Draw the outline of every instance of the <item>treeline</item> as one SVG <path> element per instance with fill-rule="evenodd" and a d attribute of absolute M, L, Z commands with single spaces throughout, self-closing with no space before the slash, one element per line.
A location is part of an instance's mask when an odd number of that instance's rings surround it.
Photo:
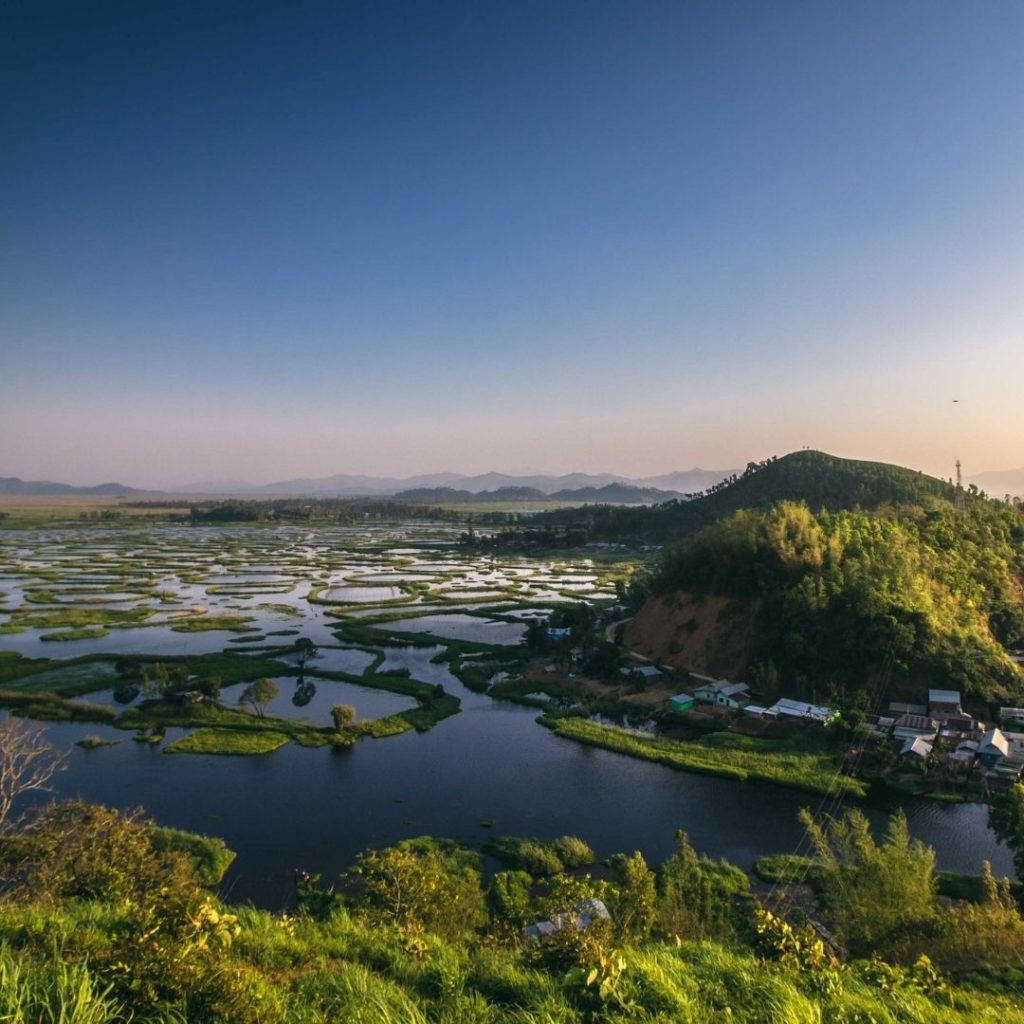
<path fill-rule="evenodd" d="M 392 500 L 365 498 L 350 499 L 334 498 L 279 498 L 275 499 L 244 500 L 240 499 L 214 500 L 190 505 L 189 518 L 194 523 L 301 521 L 332 521 L 340 523 L 355 523 L 378 520 L 397 520 L 460 521 L 465 517 L 456 512 Z"/>
<path fill-rule="evenodd" d="M 683 591 L 748 599 L 756 619 L 750 659 L 760 670 L 821 687 L 830 682 L 863 687 L 871 678 L 883 678 L 890 687 L 949 685 L 988 702 L 1017 700 L 1024 691 L 1024 678 L 1004 651 L 1024 645 L 1024 518 L 1017 508 L 978 499 L 961 512 L 948 505 L 812 512 L 805 503 L 781 502 L 767 511 L 742 510 L 667 549 L 648 586 L 655 594 Z"/>

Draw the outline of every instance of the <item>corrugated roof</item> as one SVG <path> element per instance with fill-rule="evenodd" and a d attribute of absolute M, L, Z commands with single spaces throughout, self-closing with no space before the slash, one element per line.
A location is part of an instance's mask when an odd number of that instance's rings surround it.
<path fill-rule="evenodd" d="M 826 721 L 835 715 L 835 710 L 829 707 L 815 705 L 782 697 L 769 710 L 779 714 L 795 717 L 804 717 L 819 721 Z"/>
<path fill-rule="evenodd" d="M 951 704 L 959 706 L 961 699 L 961 695 L 959 691 L 935 689 L 929 689 L 929 704 Z"/>

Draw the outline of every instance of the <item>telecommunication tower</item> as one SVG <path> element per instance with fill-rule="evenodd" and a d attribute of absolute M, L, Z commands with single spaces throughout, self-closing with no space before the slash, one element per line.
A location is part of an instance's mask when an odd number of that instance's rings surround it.
<path fill-rule="evenodd" d="M 961 461 L 957 458 L 956 463 L 956 482 L 955 507 L 958 512 L 962 512 L 965 506 L 965 502 L 962 481 Z"/>

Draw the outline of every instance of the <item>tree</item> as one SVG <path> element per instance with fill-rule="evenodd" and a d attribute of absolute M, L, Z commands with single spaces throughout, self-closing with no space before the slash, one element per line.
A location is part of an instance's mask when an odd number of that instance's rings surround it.
<path fill-rule="evenodd" d="M 276 698 L 279 692 L 277 687 L 269 678 L 260 678 L 247 686 L 240 695 L 238 701 L 238 705 L 250 704 L 259 718 L 265 718 L 266 705 Z"/>
<path fill-rule="evenodd" d="M 315 654 L 317 649 L 315 643 L 307 637 L 300 637 L 295 642 L 294 646 L 297 656 L 297 662 L 300 670 L 304 667 L 305 663 Z"/>
<path fill-rule="evenodd" d="M 657 900 L 656 931 L 666 937 L 702 938 L 714 935 L 730 935 L 736 928 L 736 907 L 740 898 L 749 894 L 749 879 L 741 870 L 724 862 L 715 862 L 696 853 L 685 830 L 676 831 L 676 852 L 662 864 L 657 873 Z"/>
<path fill-rule="evenodd" d="M 0 721 L 0 833 L 10 827 L 9 817 L 15 801 L 23 794 L 45 790 L 55 774 L 66 766 L 68 754 L 58 752 L 45 737 L 43 727 L 26 723 L 6 714 Z"/>
<path fill-rule="evenodd" d="M 195 687 L 205 696 L 211 700 L 218 700 L 222 689 L 223 681 L 221 677 L 217 675 L 213 675 L 199 680 Z"/>
<path fill-rule="evenodd" d="M 1024 878 L 1024 785 L 1016 784 L 995 796 L 989 810 L 989 825 L 999 841 L 1004 843 L 1012 851 L 1015 869 L 1019 878 Z"/>
<path fill-rule="evenodd" d="M 532 878 L 527 872 L 519 870 L 497 872 L 492 878 L 489 893 L 496 923 L 508 927 L 517 932 L 527 924 L 530 916 Z"/>
<path fill-rule="evenodd" d="M 655 875 L 649 868 L 641 853 L 637 850 L 632 857 L 617 853 L 610 861 L 610 866 L 614 874 L 616 889 L 613 901 L 612 915 L 618 935 L 625 942 L 641 942 L 649 936 L 654 924 L 657 908 L 657 899 Z"/>
<path fill-rule="evenodd" d="M 842 819 L 826 817 L 821 825 L 805 810 L 799 814 L 822 868 L 823 893 L 835 925 L 852 953 L 863 954 L 892 947 L 904 936 L 929 924 L 935 917 L 935 851 L 918 841 L 910 838 L 905 814 L 899 810 L 892 816 L 881 844 L 874 841 L 867 818 L 859 811 L 849 810 Z"/>
<path fill-rule="evenodd" d="M 355 708 L 351 705 L 343 704 L 332 706 L 331 713 L 334 722 L 335 730 L 340 733 L 355 722 L 356 714 Z"/>
<path fill-rule="evenodd" d="M 455 844 L 424 838 L 406 841 L 395 847 L 363 854 L 353 873 L 363 891 L 357 903 L 369 920 L 379 920 L 406 932 L 428 931 L 450 940 L 474 931 L 486 921 L 477 855 L 470 851 L 458 851 Z"/>

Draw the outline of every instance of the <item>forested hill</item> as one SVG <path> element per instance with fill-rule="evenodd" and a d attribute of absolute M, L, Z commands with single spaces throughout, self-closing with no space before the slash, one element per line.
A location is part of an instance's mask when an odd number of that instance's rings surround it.
<path fill-rule="evenodd" d="M 956 493 L 951 484 L 916 471 L 882 463 L 838 458 L 821 452 L 807 450 L 749 465 L 742 475 L 735 475 L 692 498 L 671 501 L 649 508 L 590 507 L 585 509 L 552 511 L 533 520 L 539 526 L 584 526 L 590 538 L 598 540 L 631 539 L 664 542 L 692 533 L 741 509 L 767 509 L 784 500 L 805 502 L 812 510 L 871 509 L 884 505 L 928 505 L 952 503 Z M 973 491 L 965 495 L 968 501 L 977 500 Z"/>
<path fill-rule="evenodd" d="M 745 623 L 746 668 L 755 682 L 782 679 L 809 692 L 832 684 L 861 690 L 875 677 L 888 690 L 920 695 L 928 686 L 949 686 L 990 704 L 1024 700 L 1024 675 L 1006 654 L 1024 644 L 1024 516 L 1019 508 L 978 498 L 961 512 L 946 504 L 814 512 L 804 503 L 783 502 L 767 510 L 741 510 L 666 549 L 649 587 L 669 607 L 698 605 L 705 594 L 731 603 L 733 617 Z M 661 639 L 682 648 L 700 637 L 687 635 L 670 617 L 660 626 Z M 659 607 L 657 596 L 640 613 L 646 616 Z"/>

